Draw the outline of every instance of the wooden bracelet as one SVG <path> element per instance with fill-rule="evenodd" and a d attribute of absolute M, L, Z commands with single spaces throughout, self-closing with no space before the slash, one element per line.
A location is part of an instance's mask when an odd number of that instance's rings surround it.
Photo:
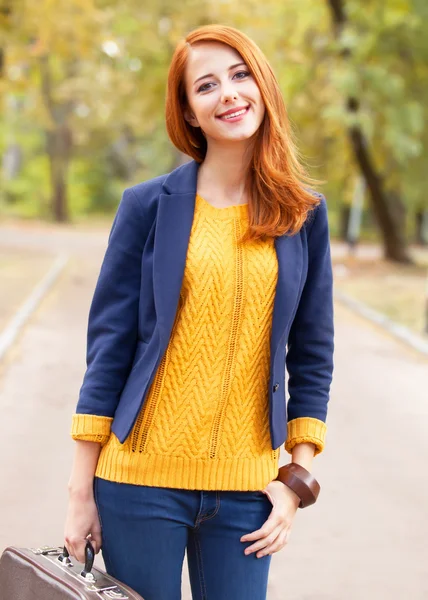
<path fill-rule="evenodd" d="M 292 462 L 279 469 L 277 480 L 279 480 L 295 492 L 300 499 L 299 508 L 304 508 L 315 503 L 318 497 L 320 489 L 320 485 L 310 472 L 300 465 Z"/>

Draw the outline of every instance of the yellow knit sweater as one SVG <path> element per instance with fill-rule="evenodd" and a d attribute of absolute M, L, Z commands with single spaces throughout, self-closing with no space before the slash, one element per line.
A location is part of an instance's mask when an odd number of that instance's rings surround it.
<path fill-rule="evenodd" d="M 160 364 L 143 407 L 130 435 L 123 444 L 110 432 L 111 418 L 78 414 L 73 416 L 72 437 L 76 439 L 102 442 L 102 448 L 96 471 L 98 477 L 114 481 L 153 486 L 206 490 L 261 490 L 278 475 L 279 448 L 272 451 L 269 428 L 268 388 L 270 355 L 270 335 L 277 274 L 277 260 L 273 239 L 237 244 L 248 223 L 248 205 L 235 205 L 224 208 L 215 207 L 197 195 L 195 209 L 178 309 L 167 349 Z M 316 455 L 323 450 L 326 426 L 322 421 L 312 418 L 298 418 L 288 423 L 288 437 L 285 447 L 289 453 L 296 443 L 308 441 L 316 444 Z"/>

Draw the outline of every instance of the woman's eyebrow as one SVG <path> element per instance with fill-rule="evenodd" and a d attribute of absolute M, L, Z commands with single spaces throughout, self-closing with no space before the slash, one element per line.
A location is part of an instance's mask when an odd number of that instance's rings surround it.
<path fill-rule="evenodd" d="M 211 73 L 200 77 L 194 81 L 194 85 L 195 84 L 199 81 L 205 78 L 214 76 L 215 75 Z M 229 71 L 239 66 L 244 65 L 245 67 L 245 63 L 244 62 L 240 62 L 229 67 Z"/>

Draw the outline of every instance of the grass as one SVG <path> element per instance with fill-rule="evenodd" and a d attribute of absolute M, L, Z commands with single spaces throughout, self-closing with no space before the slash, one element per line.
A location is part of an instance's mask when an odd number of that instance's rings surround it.
<path fill-rule="evenodd" d="M 423 334 L 425 325 L 425 306 L 428 281 L 428 255 L 422 251 L 415 254 L 416 264 L 409 266 L 398 265 L 379 259 L 347 257 L 334 261 L 335 287 L 387 316 L 394 321 L 404 325 L 416 333 Z"/>

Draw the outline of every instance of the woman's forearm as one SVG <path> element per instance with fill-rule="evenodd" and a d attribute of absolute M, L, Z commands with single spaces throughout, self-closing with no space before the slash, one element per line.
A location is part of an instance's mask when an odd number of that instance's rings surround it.
<path fill-rule="evenodd" d="M 101 447 L 101 443 L 76 440 L 75 451 L 71 474 L 68 485 L 69 493 L 71 497 L 78 497 L 84 499 L 90 498 L 93 494 L 93 482 Z"/>
<path fill-rule="evenodd" d="M 300 465 L 306 469 L 310 472 L 311 471 L 312 463 L 314 457 L 315 449 L 315 445 L 312 443 L 300 443 L 295 445 L 292 449 L 292 457 L 291 461 Z"/>

